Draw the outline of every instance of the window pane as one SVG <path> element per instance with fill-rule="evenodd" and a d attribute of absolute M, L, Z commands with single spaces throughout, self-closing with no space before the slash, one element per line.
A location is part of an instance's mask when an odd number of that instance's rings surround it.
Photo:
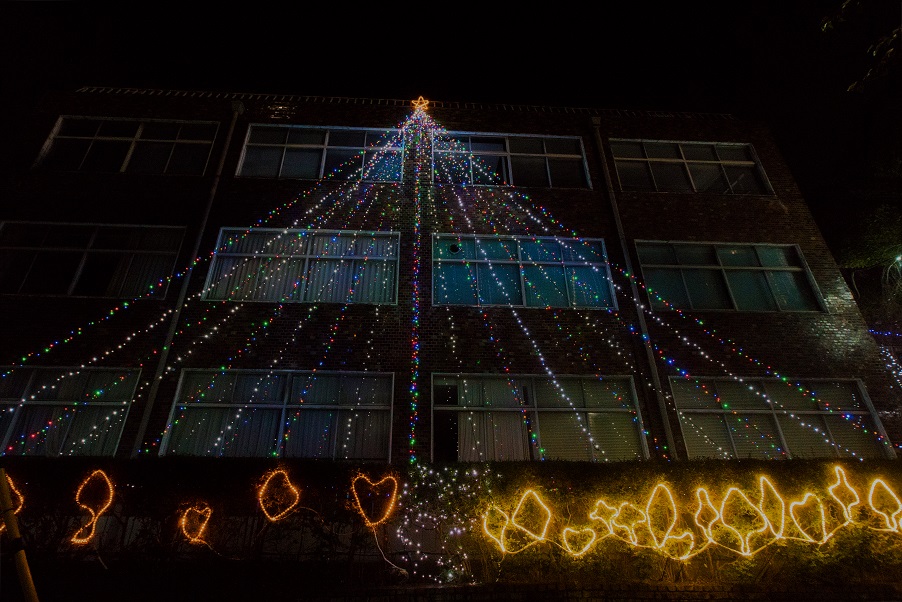
<path fill-rule="evenodd" d="M 680 416 L 683 435 L 687 450 L 690 459 L 712 458 L 717 459 L 729 459 L 734 457 L 733 451 L 727 431 L 723 416 L 682 412 Z"/>
<path fill-rule="evenodd" d="M 366 132 L 363 130 L 329 130 L 328 146 L 346 146 L 362 148 L 365 146 L 365 140 Z"/>
<path fill-rule="evenodd" d="M 685 309 L 690 307 L 688 296 L 679 270 L 648 268 L 643 271 L 649 293 L 650 301 L 653 308 L 659 310 L 667 308 L 667 304 L 675 308 Z"/>
<path fill-rule="evenodd" d="M 757 410 L 770 410 L 770 405 L 766 398 L 762 395 L 763 391 L 756 384 L 744 383 L 733 381 L 717 380 L 716 383 L 717 394 L 720 399 L 722 408 L 729 411 L 742 409 Z"/>
<path fill-rule="evenodd" d="M 127 153 L 131 145 L 129 141 L 103 140 L 95 140 L 90 149 L 81 169 L 85 171 L 98 172 L 120 172 Z"/>
<path fill-rule="evenodd" d="M 650 165 L 658 191 L 687 192 L 691 192 L 692 188 L 683 163 L 666 163 L 652 162 Z"/>
<path fill-rule="evenodd" d="M 567 288 L 562 267 L 550 266 L 524 266 L 523 271 L 526 288 L 526 305 L 532 307 L 566 307 L 570 305 L 567 296 Z"/>
<path fill-rule="evenodd" d="M 113 296 L 117 295 L 129 264 L 130 255 L 118 253 L 91 253 L 86 256 L 85 261 L 72 294 L 78 296 Z"/>
<path fill-rule="evenodd" d="M 520 280 L 518 267 L 514 265 L 500 264 L 478 264 L 479 298 L 480 304 L 493 305 L 523 305 L 520 287 Z"/>
<path fill-rule="evenodd" d="M 281 145 L 285 143 L 288 132 L 288 128 L 278 127 L 252 126 L 249 141 L 250 143 L 271 144 Z"/>
<path fill-rule="evenodd" d="M 126 171 L 130 173 L 159 174 L 164 173 L 167 164 L 173 147 L 173 143 L 163 142 L 138 142 L 135 146 L 127 167 Z"/>
<path fill-rule="evenodd" d="M 734 194 L 764 194 L 767 192 L 763 183 L 760 179 L 756 166 L 739 166 L 727 165 L 725 168 L 727 178 Z"/>
<path fill-rule="evenodd" d="M 90 138 L 95 136 L 102 122 L 101 120 L 87 119 L 67 118 L 63 120 L 58 136 L 90 137 Z"/>
<path fill-rule="evenodd" d="M 511 156 L 512 181 L 515 186 L 525 186 L 548 187 L 548 176 L 544 157 Z"/>
<path fill-rule="evenodd" d="M 586 179 L 581 159 L 560 159 L 550 158 L 548 162 L 551 180 L 552 187 L 586 187 Z"/>
<path fill-rule="evenodd" d="M 572 286 L 570 295 L 576 307 L 612 307 L 612 302 L 609 284 L 606 273 L 599 269 L 591 267 L 578 267 L 566 267 L 568 279 Z"/>
<path fill-rule="evenodd" d="M 28 294 L 66 294 L 74 278 L 83 257 L 83 253 L 42 252 L 36 255 L 20 292 Z"/>
<path fill-rule="evenodd" d="M 557 262 L 561 261 L 561 254 L 560 243 L 556 240 L 536 239 L 532 240 L 526 239 L 521 239 L 520 243 L 521 249 L 521 256 L 524 261 L 547 262 Z"/>
<path fill-rule="evenodd" d="M 241 170 L 241 176 L 256 177 L 278 177 L 281 165 L 283 149 L 279 148 L 253 147 L 247 147 Z"/>
<path fill-rule="evenodd" d="M 481 238 L 477 240 L 477 251 L 479 259 L 486 259 L 517 260 L 517 242 L 513 239 Z"/>
<path fill-rule="evenodd" d="M 470 138 L 471 148 L 472 151 L 482 151 L 505 152 L 505 138 L 497 137 L 473 136 Z"/>
<path fill-rule="evenodd" d="M 671 385 L 676 405 L 678 409 L 697 409 L 718 410 L 722 410 L 722 404 L 719 397 L 716 393 L 716 387 L 712 381 L 703 381 L 683 380 L 671 380 Z"/>
<path fill-rule="evenodd" d="M 175 144 L 172 155 L 166 173 L 180 175 L 203 175 L 210 150 L 210 146 L 205 144 Z"/>
<path fill-rule="evenodd" d="M 213 141 L 217 127 L 217 124 L 183 123 L 178 136 L 179 140 L 204 141 Z"/>
<path fill-rule="evenodd" d="M 784 451 L 772 416 L 765 414 L 727 414 L 724 419 L 730 427 L 732 437 L 736 450 L 736 457 L 740 459 L 784 459 Z"/>
<path fill-rule="evenodd" d="M 285 155 L 281 176 L 285 178 L 312 179 L 320 178 L 320 164 L 322 156 L 322 150 L 286 148 Z"/>
<path fill-rule="evenodd" d="M 655 186 L 652 180 L 648 164 L 644 162 L 632 161 L 616 161 L 616 169 L 618 174 L 621 187 L 624 190 L 655 190 Z"/>
<path fill-rule="evenodd" d="M 853 415 L 832 415 L 824 417 L 839 451 L 840 457 L 875 458 L 885 458 L 880 442 L 876 439 L 878 435 L 869 416 Z"/>
<path fill-rule="evenodd" d="M 587 425 L 585 415 L 572 412 L 557 412 L 540 414 L 539 421 L 540 434 L 538 443 L 543 451 L 543 457 L 548 460 L 591 461 L 593 459 L 592 448 L 589 442 L 588 435 L 583 432 Z"/>
<path fill-rule="evenodd" d="M 43 166 L 49 169 L 63 171 L 75 171 L 79 169 L 84 158 L 91 144 L 91 140 L 57 138 L 54 141 L 49 153 L 43 162 Z"/>
<path fill-rule="evenodd" d="M 582 155 L 582 151 L 579 139 L 573 138 L 545 138 L 544 140 L 546 152 L 550 154 L 561 154 Z"/>
<path fill-rule="evenodd" d="M 644 158 L 645 156 L 641 142 L 637 141 L 611 141 L 610 143 L 613 156 L 617 158 Z"/>
<path fill-rule="evenodd" d="M 722 161 L 745 161 L 750 162 L 754 160 L 750 148 L 746 145 L 737 145 L 719 144 L 716 145 L 717 153 Z"/>
<path fill-rule="evenodd" d="M 441 263 L 435 265 L 433 295 L 435 303 L 443 304 L 477 305 L 477 297 L 475 273 L 474 267 L 462 264 Z"/>
<path fill-rule="evenodd" d="M 679 151 L 678 145 L 674 143 L 652 142 L 645 142 L 645 148 L 648 158 L 665 158 L 680 159 L 682 156 Z"/>
<path fill-rule="evenodd" d="M 666 244 L 658 244 L 640 243 L 637 247 L 640 262 L 644 264 L 673 265 L 678 263 L 673 246 Z"/>
<path fill-rule="evenodd" d="M 595 459 L 599 461 L 623 461 L 644 459 L 639 423 L 636 415 L 621 413 L 588 413 L 588 420 L 589 431 L 592 435 L 596 445 Z"/>
<path fill-rule="evenodd" d="M 560 240 L 563 250 L 564 260 L 570 262 L 589 262 L 604 263 L 606 259 L 603 244 L 599 241 L 568 241 Z"/>
<path fill-rule="evenodd" d="M 322 130 L 302 128 L 290 128 L 288 136 L 288 143 L 300 145 L 316 145 L 321 146 L 325 144 L 325 137 L 326 131 Z"/>
<path fill-rule="evenodd" d="M 773 287 L 777 302 L 781 310 L 798 311 L 818 311 L 819 306 L 805 274 L 800 272 L 782 272 L 768 272 L 768 276 Z"/>
<path fill-rule="evenodd" d="M 811 416 L 803 415 L 799 416 L 779 415 L 778 421 L 787 443 L 792 458 L 827 458 L 838 457 L 834 446 L 828 439 L 821 416 Z"/>
<path fill-rule="evenodd" d="M 773 247 L 757 246 L 755 248 L 760 258 L 761 265 L 771 267 L 800 266 L 801 263 L 794 248 L 790 247 Z"/>
<path fill-rule="evenodd" d="M 722 194 L 729 194 L 730 188 L 719 165 L 695 163 L 689 163 L 688 166 L 697 192 L 706 192 Z"/>
<path fill-rule="evenodd" d="M 400 152 L 392 151 L 379 151 L 378 153 L 366 152 L 364 159 L 365 163 L 363 179 L 374 181 L 390 182 L 395 181 L 400 181 L 402 172 L 402 157 Z"/>
<path fill-rule="evenodd" d="M 694 309 L 733 309 L 721 272 L 717 270 L 688 269 L 683 271 L 683 275 L 691 302 Z"/>
<path fill-rule="evenodd" d="M 137 132 L 140 122 L 132 121 L 105 120 L 101 122 L 100 128 L 96 136 L 106 137 L 129 138 L 133 138 Z"/>
<path fill-rule="evenodd" d="M 819 382 L 807 383 L 817 400 L 819 409 L 827 411 L 855 410 L 864 410 L 866 407 L 855 383 L 851 382 L 837 382 Z"/>
<path fill-rule="evenodd" d="M 436 258 L 467 259 L 474 259 L 477 257 L 474 239 L 468 238 L 435 237 L 433 251 Z"/>
<path fill-rule="evenodd" d="M 772 296 L 764 273 L 755 271 L 731 271 L 726 274 L 729 285 L 738 310 L 745 311 L 776 311 L 778 308 Z"/>
<path fill-rule="evenodd" d="M 754 248 L 747 246 L 736 246 L 734 247 L 717 247 L 717 254 L 721 264 L 725 266 L 743 266 L 756 267 L 760 265 Z"/>
<path fill-rule="evenodd" d="M 545 151 L 542 139 L 539 138 L 515 136 L 509 139 L 510 153 L 529 154 L 544 154 Z"/>
<path fill-rule="evenodd" d="M 681 265 L 702 266 L 712 266 L 718 264 L 714 247 L 706 245 L 699 245 L 677 244 L 674 248 L 678 261 Z"/>
<path fill-rule="evenodd" d="M 506 159 L 504 156 L 490 155 L 475 155 L 473 158 L 473 183 L 482 185 L 503 184 L 507 181 Z"/>
<path fill-rule="evenodd" d="M 692 144 L 682 144 L 681 146 L 685 158 L 687 159 L 709 161 L 717 161 L 718 158 L 712 145 Z"/>
<path fill-rule="evenodd" d="M 358 150 L 353 150 L 335 149 L 331 148 L 326 150 L 326 156 L 323 174 L 324 177 L 330 177 L 343 180 L 357 179 L 361 177 L 362 161 L 362 152 Z"/>

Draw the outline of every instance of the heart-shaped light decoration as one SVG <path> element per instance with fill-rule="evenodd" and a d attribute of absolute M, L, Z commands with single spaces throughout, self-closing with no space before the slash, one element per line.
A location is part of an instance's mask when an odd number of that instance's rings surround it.
<path fill-rule="evenodd" d="M 289 514 L 300 501 L 300 492 L 291 482 L 286 471 L 282 469 L 277 469 L 268 474 L 258 493 L 259 504 L 267 519 L 273 522 L 280 520 Z"/>
<path fill-rule="evenodd" d="M 111 481 L 104 471 L 98 469 L 92 472 L 80 485 L 76 493 L 76 503 L 90 514 L 88 522 L 76 532 L 71 539 L 72 543 L 85 544 L 93 538 L 96 528 L 97 519 L 112 505 L 114 487 Z M 105 490 L 102 494 L 96 509 L 82 502 L 82 497 L 87 487 L 95 482 L 100 484 L 100 488 Z"/>
<path fill-rule="evenodd" d="M 183 513 L 179 524 L 182 532 L 191 544 L 206 544 L 203 535 L 212 513 L 212 508 L 208 505 L 204 503 L 189 508 Z"/>
<path fill-rule="evenodd" d="M 373 527 L 385 522 L 393 512 L 396 501 L 398 485 L 397 479 L 391 475 L 387 475 L 377 482 L 373 482 L 365 474 L 359 474 L 352 479 L 351 490 L 354 497 L 356 508 L 363 518 L 366 526 Z M 370 499 L 375 498 L 383 498 L 388 500 L 381 505 L 382 511 L 367 512 L 362 502 L 362 498 Z"/>
<path fill-rule="evenodd" d="M 594 530 L 590 528 L 586 528 L 579 530 L 568 527 L 563 530 L 563 540 L 565 547 L 570 554 L 576 557 L 582 556 L 589 550 L 596 539 L 596 534 Z"/>

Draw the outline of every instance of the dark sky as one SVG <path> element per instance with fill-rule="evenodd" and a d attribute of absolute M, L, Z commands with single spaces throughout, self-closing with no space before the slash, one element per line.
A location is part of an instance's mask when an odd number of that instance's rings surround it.
<path fill-rule="evenodd" d="M 870 103 L 845 92 L 847 86 L 868 69 L 867 45 L 901 19 L 902 6 L 894 0 L 866 1 L 886 7 L 880 17 L 860 17 L 831 36 L 820 31 L 821 19 L 838 8 L 842 0 L 787 0 L 650 2 L 633 0 L 590 7 L 552 2 L 529 9 L 526 2 L 497 8 L 491 4 L 379 3 L 363 9 L 348 3 L 325 3 L 312 12 L 299 4 L 263 3 L 223 4 L 206 13 L 189 11 L 193 3 L 164 4 L 53 2 L 7 2 L 0 4 L 3 86 L 8 117 L 28 108 L 44 91 L 89 85 L 294 94 L 298 95 L 412 99 L 421 95 L 432 100 L 690 111 L 732 112 L 769 120 L 808 201 L 849 172 L 874 126 L 866 120 Z"/>

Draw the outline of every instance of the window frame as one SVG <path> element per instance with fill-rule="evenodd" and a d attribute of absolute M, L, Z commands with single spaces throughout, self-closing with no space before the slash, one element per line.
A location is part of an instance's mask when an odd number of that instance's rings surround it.
<path fill-rule="evenodd" d="M 363 169 L 367 153 L 375 150 L 379 152 L 387 150 L 398 153 L 401 167 L 398 179 L 360 178 L 336 178 L 337 181 L 357 181 L 394 184 L 404 182 L 403 167 L 406 151 L 406 147 L 399 128 L 389 128 L 305 125 L 280 123 L 252 123 L 248 126 L 235 174 L 235 178 L 259 178 L 279 180 L 320 180 L 329 177 L 325 172 L 329 150 L 344 151 L 359 151 L 360 163 L 357 169 Z M 281 155 L 277 176 L 253 175 L 243 174 L 249 148 L 281 148 Z M 282 175 L 285 165 L 286 154 L 290 149 L 301 150 L 318 150 L 320 154 L 317 176 L 313 178 L 305 178 Z M 272 129 L 323 131 L 324 139 L 322 143 L 290 143 L 286 133 L 286 142 L 280 143 L 250 142 L 256 127 L 261 130 Z M 330 144 L 331 139 L 335 133 L 361 132 L 365 138 L 363 146 L 340 144 Z M 378 136 L 377 143 L 369 144 L 370 136 Z M 399 145 L 386 144 L 395 139 L 399 138 Z"/>
<path fill-rule="evenodd" d="M 431 397 L 433 401 L 431 412 L 430 454 L 434 462 L 436 454 L 436 413 L 463 416 L 469 413 L 503 413 L 532 414 L 528 420 L 534 425 L 536 444 L 531 443 L 528 428 L 526 440 L 521 442 L 527 451 L 528 457 L 521 459 L 500 460 L 496 457 L 476 460 L 461 460 L 458 446 L 456 462 L 479 461 L 545 461 L 538 449 L 542 444 L 541 425 L 543 415 L 578 413 L 587 424 L 589 414 L 612 414 L 635 415 L 636 433 L 641 460 L 648 460 L 650 456 L 645 427 L 633 375 L 587 375 L 569 374 L 552 377 L 534 374 L 460 373 L 434 372 L 431 376 Z M 527 397 L 527 405 L 512 406 L 494 405 L 473 406 L 459 404 L 461 383 L 467 381 L 488 381 L 505 382 L 510 386 L 516 385 L 526 389 L 525 395 L 519 391 L 514 395 L 518 398 Z M 615 381 L 623 384 L 628 390 L 632 408 L 587 407 L 585 403 L 586 390 L 582 382 Z M 537 383 L 552 384 L 568 381 L 579 383 L 583 399 L 583 407 L 540 405 L 539 395 L 535 392 Z M 444 386 L 440 380 L 457 380 L 458 405 L 436 403 L 436 386 Z M 602 462 L 604 453 L 590 447 L 591 460 L 577 460 L 557 459 L 561 461 L 581 461 Z M 620 458 L 609 461 L 628 461 Z"/>
<path fill-rule="evenodd" d="M 758 155 L 751 143 L 727 142 L 711 142 L 676 140 L 609 138 L 608 143 L 620 192 L 645 192 L 687 194 L 718 194 L 734 196 L 750 195 L 763 196 L 772 196 L 776 194 L 769 180 Z M 677 165 L 682 167 L 683 174 L 691 185 L 691 190 L 680 191 L 674 190 L 662 190 L 655 180 L 654 171 L 650 166 L 655 163 Z M 716 166 L 720 167 L 720 175 L 730 190 L 729 192 L 719 192 L 699 191 L 689 164 Z M 753 168 L 763 192 L 735 192 L 725 170 L 726 166 L 735 167 Z M 618 162 L 629 163 L 640 163 L 646 166 L 647 174 L 654 188 L 624 187 Z M 676 145 L 680 154 L 680 158 L 649 157 L 646 144 L 669 144 Z M 612 143 L 640 143 L 645 157 L 617 157 L 612 144 Z M 684 146 L 693 146 L 712 147 L 718 160 L 693 159 L 687 158 Z M 733 147 L 746 149 L 752 160 L 724 159 L 717 153 L 718 147 Z"/>
<path fill-rule="evenodd" d="M 273 450 L 264 457 L 308 459 L 314 457 L 299 455 L 285 455 L 283 445 L 289 413 L 297 412 L 334 411 L 335 417 L 332 426 L 336 435 L 329 460 L 382 461 L 390 463 L 392 455 L 392 438 L 394 411 L 395 372 L 315 370 L 234 369 L 224 370 L 200 368 L 185 368 L 181 372 L 167 421 L 167 428 L 160 441 L 159 456 L 192 457 L 223 457 L 223 454 L 174 454 L 169 452 L 177 414 L 188 407 L 216 409 L 247 408 L 279 411 L 278 432 L 273 434 Z M 213 377 L 225 375 L 236 375 L 233 395 L 238 376 L 255 375 L 262 377 L 277 375 L 285 378 L 283 390 L 279 401 L 270 403 L 198 402 L 184 399 L 187 375 L 205 373 Z M 390 398 L 386 404 L 358 405 L 302 403 L 292 402 L 292 393 L 296 379 L 315 379 L 320 376 L 368 377 L 389 380 Z M 384 442 L 385 458 L 338 458 L 337 422 L 341 411 L 377 411 L 387 413 L 387 436 Z M 261 457 L 240 455 L 236 457 Z"/>
<path fill-rule="evenodd" d="M 274 303 L 326 303 L 376 305 L 397 305 L 398 299 L 400 260 L 400 231 L 374 231 L 289 228 L 246 228 L 222 227 L 219 232 L 215 252 L 207 273 L 201 299 L 208 301 L 228 301 Z M 299 259 L 303 260 L 299 290 L 299 299 L 256 299 L 227 297 L 221 298 L 212 296 L 217 263 L 220 257 L 279 259 Z M 346 260 L 381 261 L 385 263 L 394 262 L 392 300 L 387 302 L 325 301 L 308 299 L 308 275 L 312 266 L 316 264 L 316 260 L 334 260 Z M 340 235 L 342 234 L 369 237 L 394 239 L 395 256 L 369 256 L 365 255 L 333 256 L 317 255 L 309 249 L 316 235 Z M 288 235 L 307 235 L 309 239 L 304 243 L 305 253 L 285 253 L 227 252 L 223 250 L 232 234 L 242 234 L 249 232 L 269 232 Z M 254 290 L 260 290 L 257 285 Z"/>
<path fill-rule="evenodd" d="M 604 239 L 587 237 L 573 238 L 508 234 L 500 235 L 478 234 L 463 234 L 436 232 L 432 233 L 432 305 L 438 306 L 485 307 L 516 307 L 542 309 L 552 307 L 566 309 L 583 309 L 609 311 L 617 311 L 618 305 L 606 245 Z M 561 267 L 569 305 L 528 305 L 527 280 L 524 274 L 524 267 L 551 266 Z M 521 303 L 482 303 L 479 284 L 479 265 L 488 265 L 490 270 L 492 265 L 511 265 L 517 267 L 518 279 Z M 436 294 L 438 266 L 444 263 L 451 265 L 474 265 L 476 304 L 462 303 L 440 303 Z M 516 241 L 517 259 L 471 258 L 439 258 L 435 248 L 439 240 L 472 240 L 475 251 L 479 239 L 502 241 Z M 565 255 L 561 252 L 561 259 L 556 261 L 532 260 L 524 257 L 521 241 L 530 241 L 534 242 L 551 241 L 558 243 L 561 250 L 569 248 L 564 242 L 583 243 L 599 243 L 603 255 L 603 261 L 582 261 L 564 260 Z M 607 283 L 607 289 L 611 302 L 609 306 L 578 305 L 574 298 L 575 294 L 567 278 L 567 269 L 587 266 L 598 272 L 603 265 L 604 271 L 602 275 Z"/>
<path fill-rule="evenodd" d="M 130 409 L 134 403 L 136 393 L 140 384 L 142 369 L 125 367 L 45 366 L 26 367 L 16 366 L 5 366 L 0 369 L 6 378 L 17 372 L 27 372 L 22 395 L 17 398 L 8 397 L 0 398 L 0 417 L 10 411 L 14 415 L 4 430 L 0 430 L 0 457 L 8 456 L 23 457 L 59 457 L 64 455 L 66 446 L 70 443 L 75 416 L 69 416 L 65 424 L 66 430 L 60 441 L 58 451 L 52 454 L 9 454 L 16 430 L 26 418 L 26 408 L 74 408 L 73 413 L 78 414 L 78 408 L 94 408 L 107 407 L 117 409 L 112 414 L 118 414 L 121 408 L 122 413 L 118 428 L 118 434 L 114 433 L 114 441 L 108 454 L 65 454 L 89 457 L 114 457 L 121 442 Z M 63 377 L 86 373 L 110 373 L 112 378 L 131 378 L 133 382 L 127 400 L 116 401 L 35 399 L 39 387 L 47 388 L 38 377 L 39 373 L 60 373 Z M 56 383 L 63 379 L 57 378 Z"/>
<path fill-rule="evenodd" d="M 55 222 L 7 220 L 0 222 L 0 257 L 5 253 L 30 252 L 35 254 L 21 278 L 16 292 L 0 293 L 3 296 L 32 296 L 82 298 L 134 299 L 165 299 L 176 262 L 185 238 L 185 228 L 181 226 L 95 223 Z M 41 253 L 48 255 L 55 253 L 82 254 L 65 293 L 21 292 L 33 268 L 37 257 Z M 84 246 L 42 246 L 38 244 L 16 246 L 3 243 L 2 238 L 5 227 L 9 225 L 42 226 L 49 228 L 83 228 L 92 230 Z M 117 295 L 75 294 L 76 288 L 85 272 L 85 267 L 90 257 L 103 255 L 112 256 L 128 256 L 128 266 L 120 276 Z M 135 231 L 168 230 L 180 232 L 180 239 L 177 246 L 170 250 L 141 249 L 106 247 L 93 247 L 99 235 L 104 230 L 129 229 Z M 155 256 L 172 257 L 162 278 L 149 284 L 163 282 L 162 286 L 153 290 L 151 294 L 136 296 L 123 295 L 122 293 L 136 257 Z"/>
<path fill-rule="evenodd" d="M 53 150 L 53 146 L 59 139 L 88 140 L 89 144 L 85 150 L 78 169 L 63 169 L 54 171 L 76 173 L 123 173 L 131 175 L 155 175 L 196 177 L 205 175 L 209 166 L 212 150 L 219 132 L 220 121 L 117 117 L 105 117 L 78 115 L 60 115 L 53 127 L 39 155 L 35 161 L 33 167 L 44 167 Z M 128 142 L 129 146 L 119 169 L 115 171 L 93 170 L 83 169 L 84 163 L 97 140 L 108 141 Z M 135 151 L 136 146 L 141 143 L 172 143 L 163 173 L 129 172 L 128 169 Z M 122 122 L 139 123 L 135 132 L 132 136 L 99 135 L 100 125 L 93 136 L 60 134 L 65 120 L 76 121 Z M 192 125 L 215 126 L 212 136 L 209 140 L 191 139 L 180 140 L 177 133 L 174 139 L 142 138 L 146 124 L 177 124 L 180 129 L 184 125 Z M 189 145 L 208 145 L 207 155 L 201 173 L 169 173 L 169 169 L 175 149 L 178 144 Z"/>
<path fill-rule="evenodd" d="M 644 284 L 647 291 L 649 306 L 653 311 L 675 311 L 738 312 L 746 313 L 757 312 L 776 314 L 781 313 L 827 313 L 828 308 L 811 270 L 798 244 L 774 243 L 748 243 L 635 239 L 634 243 Z M 694 308 L 685 275 L 685 270 L 718 270 L 732 308 Z M 750 247 L 758 258 L 757 248 L 775 248 L 792 249 L 799 262 L 797 266 L 762 265 L 754 266 L 726 265 L 721 261 L 717 248 L 725 248 Z M 727 275 L 732 272 L 746 272 L 763 273 L 768 287 L 768 292 L 777 309 L 740 309 L 737 301 L 737 297 Z M 670 245 L 675 249 L 679 247 L 707 247 L 711 249 L 718 262 L 717 264 L 682 264 L 646 263 L 641 260 L 641 245 Z M 816 309 L 785 309 L 781 308 L 774 290 L 776 286 L 773 281 L 772 272 L 802 274 L 816 306 Z M 650 269 L 674 271 L 679 275 L 685 297 L 689 303 L 688 307 L 667 307 L 657 301 L 652 292 L 654 288 L 650 286 L 645 273 Z"/>
<path fill-rule="evenodd" d="M 438 185 L 461 185 L 482 187 L 501 186 L 511 186 L 592 190 L 592 184 L 582 137 L 570 135 L 518 134 L 488 132 L 449 131 L 433 137 L 431 150 L 433 177 L 432 181 Z M 539 186 L 532 184 L 518 184 L 511 157 L 543 159 L 545 168 L 545 186 Z M 550 162 L 552 159 L 578 160 L 582 170 L 583 186 L 554 186 Z M 443 154 L 464 157 L 468 176 L 466 183 L 442 180 L 437 170 L 437 155 Z M 489 183 L 477 182 L 481 178 L 476 176 L 473 171 L 474 155 L 497 157 L 502 163 L 501 181 Z M 539 139 L 543 146 L 543 152 L 519 152 L 510 150 L 511 139 Z M 580 154 L 549 151 L 545 140 L 572 140 L 578 142 Z M 493 138 L 503 142 L 503 150 L 482 149 L 473 151 L 472 146 L 473 138 Z M 453 148 L 437 148 L 436 136 L 450 140 L 449 145 Z M 459 142 L 466 137 L 466 143 Z"/>
<path fill-rule="evenodd" d="M 675 392 L 674 383 L 690 380 L 699 380 L 716 385 L 720 382 L 735 383 L 736 378 L 697 376 L 690 379 L 683 377 L 669 377 L 669 384 L 676 413 L 682 432 L 686 432 L 685 415 L 720 416 L 730 444 L 729 456 L 724 456 L 720 459 L 744 459 L 739 456 L 733 429 L 727 427 L 727 417 L 764 416 L 770 419 L 769 423 L 778 437 L 786 459 L 794 459 L 792 444 L 801 447 L 801 443 L 788 441 L 779 416 L 794 418 L 798 415 L 820 418 L 818 427 L 826 431 L 831 444 L 825 443 L 833 453 L 829 455 L 815 456 L 821 458 L 846 459 L 863 457 L 842 454 L 826 417 L 848 415 L 863 417 L 871 421 L 871 425 L 885 441 L 890 441 L 862 380 L 855 378 L 742 378 L 738 381 L 747 385 L 756 385 L 763 393 L 762 402 L 766 405 L 760 409 L 742 408 L 735 409 L 723 408 L 694 408 L 680 407 L 682 402 Z M 841 409 L 835 411 L 824 409 L 777 408 L 777 403 L 771 400 L 770 387 L 787 387 L 789 382 L 815 384 L 839 384 L 852 385 L 861 399 L 863 408 L 857 410 Z M 881 458 L 893 459 L 897 456 L 891 445 L 881 445 L 875 441 L 875 446 L 881 451 Z M 689 459 L 706 458 L 710 456 L 693 455 L 684 433 L 683 440 Z M 719 398 L 717 394 L 712 399 Z"/>

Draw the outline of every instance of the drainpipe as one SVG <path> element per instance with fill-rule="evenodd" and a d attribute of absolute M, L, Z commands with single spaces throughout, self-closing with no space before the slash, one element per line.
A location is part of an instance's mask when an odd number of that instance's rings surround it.
<path fill-rule="evenodd" d="M 644 345 L 647 362 L 649 367 L 658 407 L 663 423 L 666 441 L 671 457 L 676 460 L 680 460 L 675 444 L 674 436 L 672 431 L 651 342 L 644 316 L 641 299 L 635 279 L 631 277 L 629 281 L 634 304 L 637 311 L 637 317 Z M 596 142 L 602 158 L 602 164 L 606 187 L 610 201 L 624 260 L 625 269 L 631 276 L 635 275 L 632 265 L 630 253 L 622 223 L 602 138 L 600 131 L 600 118 L 594 116 L 593 120 Z"/>
<path fill-rule="evenodd" d="M 146 434 L 151 415 L 162 379 L 183 306 L 187 297 L 193 268 L 188 270 L 183 279 L 181 288 L 162 348 L 156 370 L 150 387 L 136 438 L 131 453 L 131 457 L 136 457 L 140 452 L 141 446 Z M 198 229 L 193 250 L 191 256 L 192 260 L 198 256 L 203 237 L 224 167 L 231 140 L 238 118 L 245 110 L 244 104 L 239 101 L 232 101 L 232 116 L 216 171 L 211 186 L 203 216 Z"/>

